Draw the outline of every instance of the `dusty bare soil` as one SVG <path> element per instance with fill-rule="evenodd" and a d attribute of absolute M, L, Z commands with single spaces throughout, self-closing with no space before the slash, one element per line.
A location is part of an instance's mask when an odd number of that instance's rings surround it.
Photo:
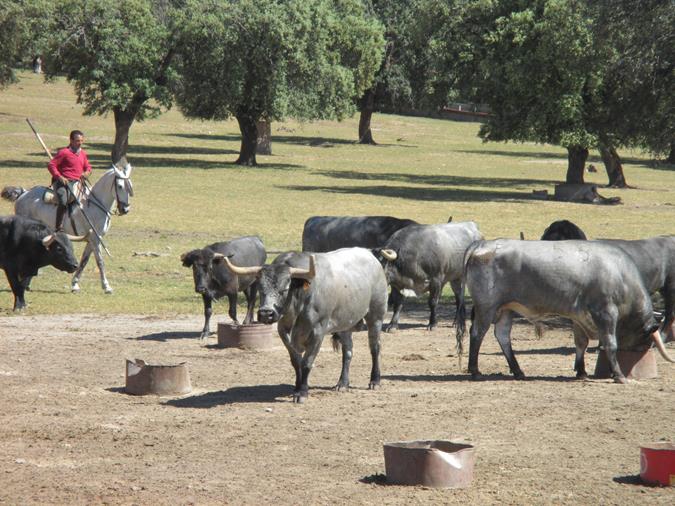
<path fill-rule="evenodd" d="M 169 317 L 68 315 L 60 317 L 20 316 L 0 317 L 0 502 L 7 504 L 423 504 L 675 504 L 675 488 L 656 488 L 639 485 L 639 444 L 675 437 L 675 368 L 658 358 L 660 378 L 620 386 L 608 380 L 574 381 L 572 336 L 568 329 L 550 330 L 538 341 L 529 325 L 516 326 L 514 346 L 529 381 L 513 381 L 492 333 L 487 336 L 479 361 L 486 381 L 473 382 L 457 368 L 456 357 L 449 357 L 453 331 L 446 322 L 433 332 L 423 330 L 424 314 L 415 322 L 408 314 L 401 332 L 383 337 L 383 381 L 380 390 L 367 391 L 370 362 L 365 333 L 356 334 L 351 391 L 342 394 L 331 390 L 339 375 L 340 355 L 333 352 L 327 338 L 310 380 L 310 398 L 304 406 L 291 403 L 293 373 L 284 347 L 260 352 L 215 348 L 215 337 L 202 347 L 197 338 L 201 317 Z M 478 447 L 473 486 L 462 491 L 386 485 L 384 477 L 383 441 L 454 438 L 468 440 Z M 194 392 L 181 398 L 127 395 L 124 391 L 125 358 L 141 358 L 152 363 L 188 362 Z M 594 369 L 596 355 L 587 355 L 588 370 Z"/>

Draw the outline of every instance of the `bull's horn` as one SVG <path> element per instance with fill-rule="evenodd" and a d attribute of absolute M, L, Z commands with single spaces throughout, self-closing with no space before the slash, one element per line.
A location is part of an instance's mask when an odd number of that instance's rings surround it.
<path fill-rule="evenodd" d="M 89 236 L 89 234 L 93 231 L 89 230 L 87 234 L 82 235 L 78 236 L 67 234 L 66 235 L 70 241 L 75 242 L 86 241 Z"/>
<path fill-rule="evenodd" d="M 397 254 L 394 250 L 388 249 L 382 249 L 381 252 L 384 258 L 389 261 L 393 261 L 397 259 Z"/>
<path fill-rule="evenodd" d="M 219 253 L 215 253 L 214 256 L 216 258 L 222 258 L 225 264 L 229 270 L 235 274 L 240 275 L 254 275 L 258 273 L 262 268 L 262 266 L 244 267 L 239 267 L 234 265 L 230 262 L 229 258 Z"/>
<path fill-rule="evenodd" d="M 310 280 L 314 278 L 316 274 L 315 265 L 315 256 L 310 254 L 309 261 L 309 268 L 308 270 L 297 268 L 291 267 L 290 270 L 291 277 L 298 278 L 307 279 L 305 280 Z"/>
<path fill-rule="evenodd" d="M 55 240 L 55 238 L 54 234 L 49 234 L 42 239 L 42 243 L 45 247 L 49 247 Z"/>
<path fill-rule="evenodd" d="M 663 342 L 660 336 L 659 329 L 653 332 L 651 336 L 659 352 L 666 361 L 673 363 L 675 363 L 675 359 L 671 358 L 667 352 Z"/>

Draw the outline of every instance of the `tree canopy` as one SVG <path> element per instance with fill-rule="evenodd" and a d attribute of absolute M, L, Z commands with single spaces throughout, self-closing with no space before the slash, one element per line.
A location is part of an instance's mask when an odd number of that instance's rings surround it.
<path fill-rule="evenodd" d="M 175 91 L 178 104 L 187 117 L 221 120 L 236 117 L 243 137 L 238 164 L 255 165 L 256 123 L 260 119 L 279 120 L 289 117 L 304 119 L 341 119 L 355 113 L 355 101 L 371 84 L 380 62 L 384 44 L 381 24 L 369 14 L 364 3 L 358 0 L 239 0 L 229 2 L 211 1 L 195 2 L 191 17 L 184 24 L 180 46 L 180 67 L 181 79 Z"/>
<path fill-rule="evenodd" d="M 171 66 L 175 48 L 174 10 L 170 1 L 161 2 L 148 0 L 58 0 L 52 21 L 50 42 L 45 65 L 46 76 L 52 78 L 63 73 L 74 85 L 78 103 L 82 103 L 86 114 L 114 114 L 116 134 L 112 154 L 114 163 L 127 153 L 129 129 L 134 120 L 142 120 L 159 114 L 162 109 L 170 107 L 173 100 L 169 85 L 175 75 Z"/>

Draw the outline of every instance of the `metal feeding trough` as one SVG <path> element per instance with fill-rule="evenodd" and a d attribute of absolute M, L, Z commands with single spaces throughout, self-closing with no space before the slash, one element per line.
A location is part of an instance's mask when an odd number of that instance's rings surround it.
<path fill-rule="evenodd" d="M 628 378 L 637 380 L 654 378 L 658 377 L 656 358 L 653 349 L 649 349 L 645 351 L 617 351 L 617 359 L 620 368 L 624 375 Z M 595 373 L 595 378 L 607 378 L 611 377 L 611 371 L 605 350 L 598 350 L 597 355 L 598 355 L 596 364 Z"/>
<path fill-rule="evenodd" d="M 403 485 L 419 485 L 438 488 L 462 488 L 467 487 L 472 483 L 475 459 L 474 446 L 468 443 L 443 440 L 434 440 L 430 441 L 416 441 L 384 443 L 384 452 L 386 476 L 389 483 Z"/>
<path fill-rule="evenodd" d="M 125 389 L 127 393 L 135 395 L 182 395 L 191 392 L 191 384 L 186 361 L 176 365 L 151 365 L 142 360 L 138 359 L 131 360 L 126 359 L 126 385 Z"/>
<path fill-rule="evenodd" d="M 242 325 L 238 325 L 229 323 L 218 323 L 218 333 L 217 331 L 218 346 L 222 348 L 231 347 L 235 347 L 254 350 L 263 350 L 272 348 L 278 342 L 275 338 L 276 330 L 276 326 L 259 323 L 254 323 Z"/>

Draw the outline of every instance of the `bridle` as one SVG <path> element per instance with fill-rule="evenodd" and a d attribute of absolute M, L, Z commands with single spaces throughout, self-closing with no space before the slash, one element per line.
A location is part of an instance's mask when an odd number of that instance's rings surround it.
<path fill-rule="evenodd" d="M 133 186 L 128 172 L 121 170 L 113 163 L 111 168 L 113 169 L 114 176 L 111 190 L 114 190 L 117 214 L 127 214 L 122 212 L 122 209 L 127 208 L 129 203 L 128 200 L 124 200 L 120 197 L 118 183 L 120 180 L 124 181 L 124 186 L 126 190 L 126 195 L 133 196 Z M 90 202 L 106 214 L 107 218 L 110 219 L 113 213 L 103 205 L 103 204 L 93 192 L 93 188 L 85 181 L 85 186 L 88 192 L 87 199 L 87 203 Z"/>

